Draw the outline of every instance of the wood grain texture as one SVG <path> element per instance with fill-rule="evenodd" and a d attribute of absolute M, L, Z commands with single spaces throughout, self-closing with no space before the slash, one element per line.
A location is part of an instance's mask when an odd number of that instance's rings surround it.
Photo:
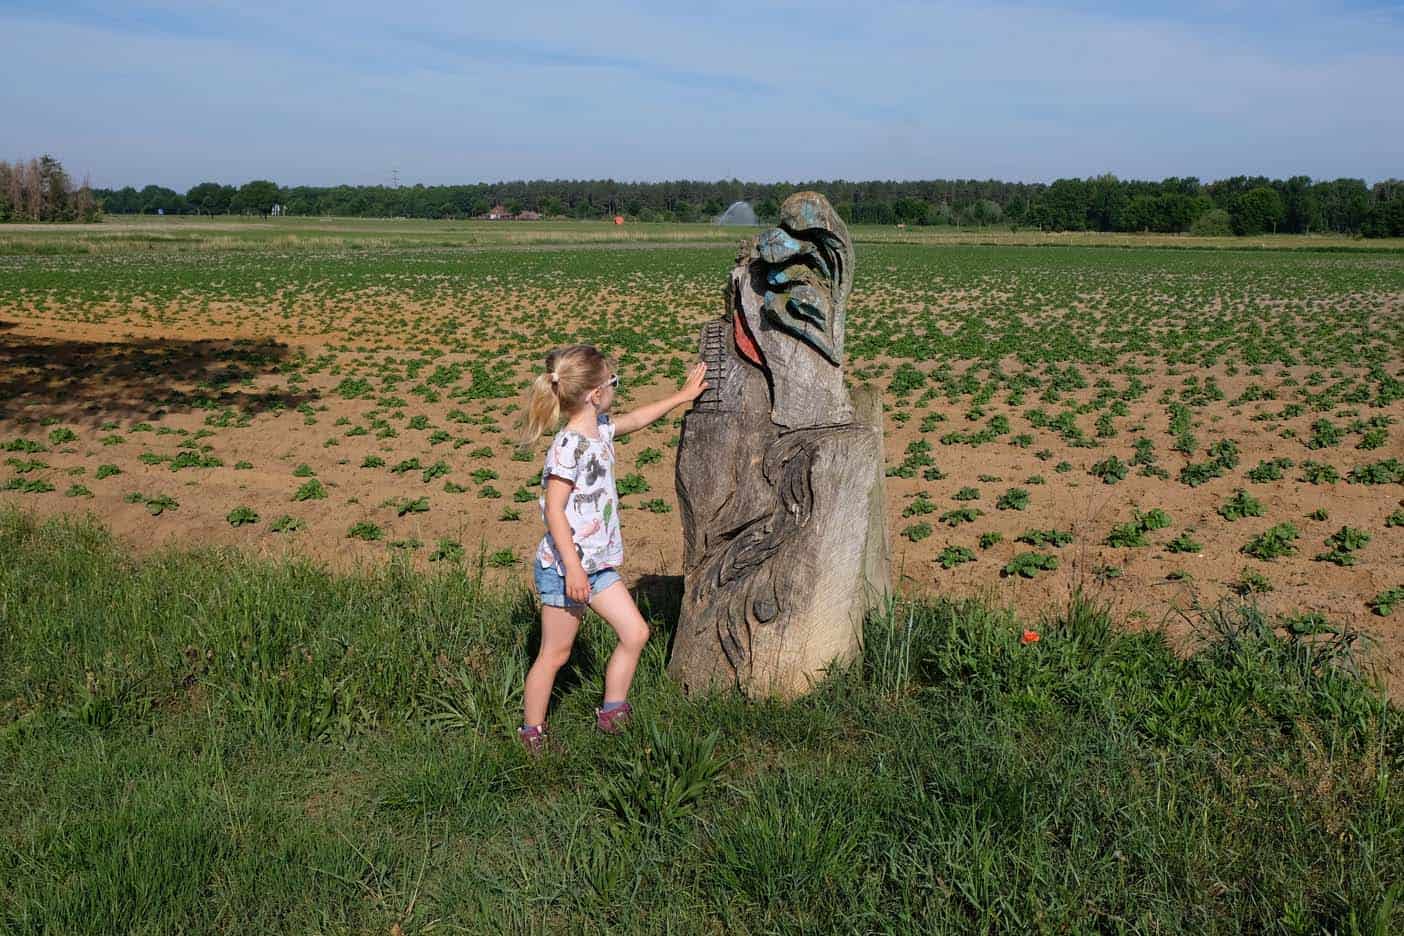
<path fill-rule="evenodd" d="M 781 208 L 781 224 L 744 245 L 731 274 L 726 316 L 704 325 L 700 343 L 711 386 L 684 420 L 675 472 L 684 530 L 684 597 L 669 670 L 688 692 L 734 687 L 753 698 L 803 695 L 834 663 L 847 664 L 860 652 L 863 620 L 889 593 L 889 549 L 883 513 L 881 401 L 877 394 L 861 394 L 856 409 L 844 385 L 841 362 L 844 308 L 852 280 L 853 250 L 845 226 L 821 195 L 806 192 L 793 194 Z"/>

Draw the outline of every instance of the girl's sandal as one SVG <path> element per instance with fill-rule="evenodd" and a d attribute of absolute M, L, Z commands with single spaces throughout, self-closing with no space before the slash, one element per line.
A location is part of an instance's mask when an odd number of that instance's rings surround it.
<path fill-rule="evenodd" d="M 530 727 L 519 727 L 517 731 L 519 741 L 529 755 L 538 756 L 544 752 L 547 740 L 545 726 L 539 725 Z"/>
<path fill-rule="evenodd" d="M 604 733 L 614 735 L 622 733 L 630 721 L 632 709 L 628 702 L 607 712 L 600 708 L 595 710 L 596 716 L 596 729 Z"/>

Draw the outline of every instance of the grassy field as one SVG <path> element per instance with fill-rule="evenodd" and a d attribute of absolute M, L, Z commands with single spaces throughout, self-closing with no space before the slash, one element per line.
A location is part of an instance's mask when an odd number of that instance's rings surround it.
<path fill-rule="evenodd" d="M 1404 856 L 1404 719 L 1355 675 L 1350 643 L 1278 628 L 1247 602 L 1201 614 L 1197 653 L 1177 656 L 1158 633 L 1121 631 L 1099 607 L 1074 601 L 1033 622 L 973 600 L 902 601 L 868 625 L 866 660 L 792 705 L 681 698 L 662 669 L 677 604 L 669 581 L 639 583 L 656 636 L 643 657 L 634 700 L 642 718 L 626 737 L 609 740 L 588 729 L 610 643 L 603 623 L 589 617 L 551 715 L 558 747 L 539 762 L 528 761 L 511 738 L 535 617 L 524 589 L 492 589 L 472 559 L 426 576 L 403 559 L 342 577 L 306 562 L 276 563 L 229 551 L 161 552 L 140 560 L 90 522 L 34 520 L 9 510 L 0 519 L 0 841 L 0 929 L 7 933 L 376 932 L 1029 932 L 1388 934 L 1404 925 L 1398 869 Z"/>
<path fill-rule="evenodd" d="M 677 607 L 680 535 L 671 479 L 677 419 L 638 433 L 620 446 L 627 577 L 653 625 L 635 693 L 642 720 L 625 739 L 588 731 L 611 640 L 592 617 L 551 711 L 558 751 L 533 764 L 513 745 L 536 619 L 521 561 L 537 538 L 537 453 L 512 453 L 516 390 L 554 344 L 592 340 L 618 357 L 623 409 L 671 390 L 694 355 L 699 324 L 721 312 L 721 287 L 743 230 L 698 225 L 490 224 L 409 221 L 144 219 L 76 228 L 0 228 L 0 932 L 892 932 L 1391 933 L 1404 924 L 1398 869 L 1404 857 L 1404 730 L 1391 671 L 1404 661 L 1404 254 L 1399 243 L 1290 238 L 1232 241 L 860 228 L 847 349 L 849 378 L 885 391 L 888 519 L 902 599 L 867 626 L 865 660 L 792 705 L 682 698 L 663 674 Z"/>

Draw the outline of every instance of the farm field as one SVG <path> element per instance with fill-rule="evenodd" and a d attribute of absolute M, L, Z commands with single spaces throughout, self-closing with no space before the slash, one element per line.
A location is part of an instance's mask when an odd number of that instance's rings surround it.
<path fill-rule="evenodd" d="M 1404 666 L 1404 250 L 1327 238 L 1215 243 L 1186 238 L 1111 238 L 855 229 L 859 259 L 848 324 L 848 378 L 884 388 L 887 410 L 887 501 L 895 570 L 905 593 L 987 597 L 1033 621 L 1080 588 L 1110 603 L 1117 620 L 1186 632 L 1181 611 L 1246 594 L 1302 631 L 1348 630 L 1372 637 L 1386 676 Z M 542 532 L 535 499 L 540 454 L 515 455 L 511 443 L 517 390 L 554 344 L 589 340 L 617 357 L 623 409 L 671 390 L 694 355 L 699 324 L 721 312 L 721 287 L 743 230 L 699 225 L 519 225 L 281 220 L 264 224 L 174 220 L 4 232 L 0 252 L 0 502 L 42 515 L 91 511 L 138 552 L 166 545 L 229 544 L 272 557 L 291 552 L 343 570 L 401 557 L 419 567 L 482 563 L 495 580 L 527 582 L 521 563 Z M 637 434 L 620 445 L 627 578 L 678 574 L 681 536 L 671 478 L 677 419 Z"/>

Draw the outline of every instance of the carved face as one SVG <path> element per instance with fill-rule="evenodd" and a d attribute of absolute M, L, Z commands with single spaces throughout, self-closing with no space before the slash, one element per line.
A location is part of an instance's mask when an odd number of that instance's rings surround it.
<path fill-rule="evenodd" d="M 835 366 L 841 366 L 845 331 L 845 305 L 852 281 L 853 249 L 846 227 L 827 200 L 815 192 L 801 192 L 788 197 L 781 208 L 779 226 L 763 232 L 756 238 L 753 266 L 764 282 L 762 310 L 766 319 L 774 326 L 811 346 Z"/>
<path fill-rule="evenodd" d="M 852 418 L 851 406 L 842 379 L 846 300 L 852 283 L 853 251 L 845 226 L 824 197 L 814 191 L 792 194 L 780 208 L 780 226 L 762 233 L 745 245 L 732 272 L 728 299 L 735 351 L 765 374 L 772 423 L 787 429 L 844 424 Z M 741 393 L 740 385 L 729 387 L 717 384 L 717 400 Z"/>

